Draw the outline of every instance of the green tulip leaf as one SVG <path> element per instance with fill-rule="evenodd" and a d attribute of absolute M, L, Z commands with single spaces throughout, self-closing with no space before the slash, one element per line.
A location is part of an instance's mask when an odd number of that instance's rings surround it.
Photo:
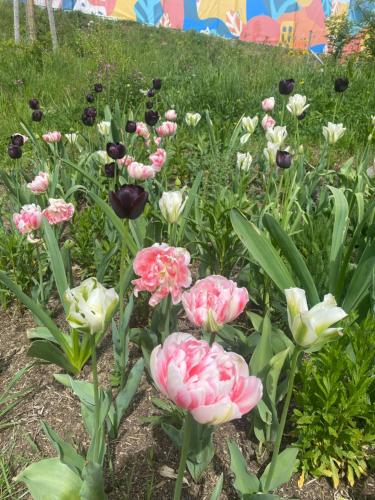
<path fill-rule="evenodd" d="M 276 461 L 276 465 L 269 486 L 269 490 L 273 490 L 286 483 L 289 481 L 294 471 L 299 450 L 299 448 L 294 447 L 290 447 L 283 450 L 278 456 Z M 268 464 L 265 470 L 260 479 L 262 488 L 264 488 L 270 468 L 270 464 Z"/>
<path fill-rule="evenodd" d="M 250 494 L 255 493 L 259 491 L 259 481 L 255 474 L 248 472 L 246 462 L 242 454 L 237 445 L 234 441 L 229 441 L 228 444 L 231 459 L 230 466 L 231 470 L 235 476 L 234 486 L 238 492 L 242 495 Z"/>
<path fill-rule="evenodd" d="M 105 500 L 107 497 L 104 488 L 104 484 L 103 467 L 99 464 L 89 461 L 83 470 L 82 476 L 84 480 L 80 492 L 80 500 Z"/>
<path fill-rule="evenodd" d="M 221 492 L 222 494 L 223 482 L 223 473 L 221 473 L 213 491 L 210 497 L 210 500 L 220 500 Z"/>
<path fill-rule="evenodd" d="M 37 358 L 52 364 L 54 364 L 73 374 L 79 373 L 78 371 L 70 362 L 63 351 L 54 343 L 47 340 L 34 340 L 31 344 L 27 352 L 27 356 Z"/>

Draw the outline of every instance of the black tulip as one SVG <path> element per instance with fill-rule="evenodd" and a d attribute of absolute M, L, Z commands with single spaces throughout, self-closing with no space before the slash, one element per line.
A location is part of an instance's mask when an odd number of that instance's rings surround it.
<path fill-rule="evenodd" d="M 293 91 L 295 82 L 294 79 L 284 79 L 279 82 L 279 90 L 280 94 L 284 95 L 288 95 L 292 93 Z"/>
<path fill-rule="evenodd" d="M 103 90 L 103 85 L 101 83 L 97 83 L 94 85 L 94 89 L 96 93 L 101 93 Z"/>
<path fill-rule="evenodd" d="M 84 115 L 89 117 L 93 117 L 95 118 L 97 114 L 97 111 L 95 107 L 88 107 L 84 109 L 83 113 Z"/>
<path fill-rule="evenodd" d="M 105 176 L 113 178 L 115 174 L 115 170 L 116 166 L 115 162 L 114 162 L 104 165 L 104 170 Z"/>
<path fill-rule="evenodd" d="M 43 116 L 43 112 L 39 109 L 37 109 L 33 111 L 32 114 L 31 119 L 32 117 L 32 121 L 39 122 L 41 121 Z"/>
<path fill-rule="evenodd" d="M 151 98 L 155 96 L 155 91 L 152 89 L 150 89 L 147 93 L 147 97 Z"/>
<path fill-rule="evenodd" d="M 307 113 L 306 114 L 306 110 L 305 112 L 304 110 L 302 114 L 297 116 L 297 119 L 301 121 L 302 120 L 305 118 Z"/>
<path fill-rule="evenodd" d="M 93 126 L 95 122 L 95 116 L 89 116 L 85 114 L 83 114 L 82 117 L 82 121 L 84 125 L 89 126 Z"/>
<path fill-rule="evenodd" d="M 125 156 L 126 150 L 124 145 L 120 143 L 107 143 L 106 149 L 108 156 L 115 160 L 122 158 Z"/>
<path fill-rule="evenodd" d="M 114 211 L 120 218 L 135 219 L 141 215 L 148 200 L 148 194 L 142 186 L 129 184 L 121 186 L 117 191 L 109 193 L 109 201 Z"/>
<path fill-rule="evenodd" d="M 17 159 L 21 158 L 22 154 L 22 150 L 21 147 L 13 144 L 10 144 L 8 147 L 8 153 L 11 159 Z"/>
<path fill-rule="evenodd" d="M 38 110 L 39 108 L 39 101 L 36 99 L 30 99 L 28 104 L 29 104 L 30 109 L 34 110 Z"/>
<path fill-rule="evenodd" d="M 348 88 L 349 84 L 349 82 L 348 78 L 344 78 L 340 77 L 335 79 L 334 88 L 336 92 L 343 92 Z"/>
<path fill-rule="evenodd" d="M 152 83 L 153 83 L 153 88 L 156 90 L 160 90 L 162 85 L 162 80 L 160 79 L 154 79 Z"/>
<path fill-rule="evenodd" d="M 95 98 L 94 98 L 93 94 L 87 94 L 86 97 L 87 102 L 91 103 L 94 102 Z"/>
<path fill-rule="evenodd" d="M 145 119 L 146 123 L 150 126 L 153 126 L 157 123 L 159 119 L 159 115 L 157 111 L 149 110 L 145 112 Z"/>
<path fill-rule="evenodd" d="M 146 101 L 146 108 L 148 109 L 152 109 L 153 107 L 153 103 L 152 101 L 148 101 L 147 103 Z"/>
<path fill-rule="evenodd" d="M 278 150 L 276 154 L 276 162 L 279 168 L 286 169 L 290 167 L 292 162 L 292 157 L 290 153 L 286 151 L 284 151 Z"/>
<path fill-rule="evenodd" d="M 20 147 L 24 145 L 24 139 L 22 135 L 20 134 L 15 134 L 11 136 L 11 144 Z"/>
<path fill-rule="evenodd" d="M 128 120 L 125 127 L 125 131 L 129 133 L 134 133 L 136 131 L 137 125 L 135 121 L 132 121 Z"/>

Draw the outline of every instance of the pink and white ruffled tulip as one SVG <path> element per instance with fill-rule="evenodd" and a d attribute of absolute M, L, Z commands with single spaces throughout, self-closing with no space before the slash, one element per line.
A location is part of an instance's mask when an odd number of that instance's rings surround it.
<path fill-rule="evenodd" d="M 166 137 L 175 135 L 177 128 L 177 124 L 171 121 L 165 121 L 157 128 L 156 129 L 156 133 L 157 133 L 159 137 Z"/>
<path fill-rule="evenodd" d="M 216 425 L 240 418 L 256 406 L 262 398 L 263 389 L 261 380 L 254 376 L 250 376 L 248 365 L 241 355 L 231 352 L 226 352 L 219 344 L 215 343 L 210 348 L 208 343 L 197 339 L 190 334 L 177 332 L 168 336 L 162 346 L 158 345 L 151 353 L 150 364 L 151 375 L 158 389 L 178 406 L 189 411 L 194 419 L 201 424 L 211 424 Z"/>
<path fill-rule="evenodd" d="M 262 101 L 262 108 L 266 113 L 269 112 L 273 111 L 273 110 L 275 106 L 275 99 L 274 97 L 270 97 L 265 99 Z"/>
<path fill-rule="evenodd" d="M 20 213 L 13 214 L 13 221 L 16 226 L 17 230 L 22 234 L 29 233 L 39 228 L 42 222 L 42 214 L 41 207 L 35 204 L 29 204 L 22 207 Z"/>
<path fill-rule="evenodd" d="M 173 109 L 169 109 L 165 114 L 165 119 L 169 121 L 173 121 L 173 122 L 177 120 L 177 114 L 175 110 Z"/>
<path fill-rule="evenodd" d="M 150 160 L 155 171 L 158 172 L 160 171 L 166 161 L 167 157 L 167 154 L 165 150 L 161 148 L 158 148 L 157 151 L 149 156 L 149 160 Z"/>
<path fill-rule="evenodd" d="M 244 288 L 238 288 L 236 283 L 220 275 L 213 275 L 197 281 L 189 291 L 183 293 L 182 298 L 182 303 L 189 320 L 196 326 L 202 327 L 209 332 L 216 332 L 220 330 L 224 324 L 232 321 L 242 313 L 249 300 L 248 291 Z"/>
<path fill-rule="evenodd" d="M 267 131 L 270 128 L 274 127 L 276 123 L 276 122 L 270 115 L 266 114 L 263 118 L 261 124 L 263 129 Z"/>
<path fill-rule="evenodd" d="M 59 142 L 61 139 L 61 133 L 57 131 L 53 131 L 55 132 L 49 132 L 47 133 L 42 135 L 43 140 L 48 143 L 52 143 Z"/>
<path fill-rule="evenodd" d="M 34 178 L 32 182 L 27 184 L 27 187 L 35 194 L 39 194 L 43 193 L 48 189 L 49 181 L 49 174 L 45 172 L 39 172 L 39 174 Z"/>
<path fill-rule="evenodd" d="M 139 136 L 145 138 L 143 139 L 148 139 L 150 136 L 150 132 L 147 126 L 144 122 L 137 122 L 136 127 L 136 134 Z"/>
<path fill-rule="evenodd" d="M 134 157 L 133 157 L 130 155 L 126 155 L 122 158 L 117 160 L 118 165 L 122 167 L 124 166 L 127 167 L 133 162 L 135 161 Z"/>
<path fill-rule="evenodd" d="M 73 216 L 74 212 L 74 207 L 72 203 L 67 203 L 62 199 L 55 199 L 49 198 L 49 206 L 43 210 L 43 216 L 47 219 L 50 224 L 57 224 L 66 221 L 70 220 Z"/>
<path fill-rule="evenodd" d="M 155 176 L 155 172 L 154 168 L 150 165 L 145 165 L 141 163 L 136 162 L 132 162 L 127 168 L 128 174 L 131 177 L 138 180 L 144 180 L 150 178 L 154 178 Z"/>
<path fill-rule="evenodd" d="M 134 293 L 136 297 L 140 291 L 147 291 L 152 293 L 149 303 L 150 306 L 154 307 L 164 298 L 171 294 L 173 304 L 177 304 L 181 301 L 182 289 L 190 287 L 192 279 L 189 267 L 190 259 L 190 255 L 188 251 L 182 248 L 171 247 L 164 243 L 160 244 L 156 243 L 152 246 L 141 250 L 137 253 L 133 265 L 134 273 L 141 277 L 132 281 L 135 286 Z"/>

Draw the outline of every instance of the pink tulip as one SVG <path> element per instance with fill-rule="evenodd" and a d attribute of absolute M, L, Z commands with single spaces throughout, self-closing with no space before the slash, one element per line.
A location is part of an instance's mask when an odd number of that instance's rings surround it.
<path fill-rule="evenodd" d="M 71 203 L 67 203 L 62 199 L 49 199 L 49 206 L 43 210 L 43 216 L 47 218 L 48 222 L 51 224 L 57 224 L 66 221 L 70 220 L 73 216 L 74 212 L 74 207 Z"/>
<path fill-rule="evenodd" d="M 157 128 L 156 129 L 156 133 L 161 137 L 173 136 L 176 132 L 177 128 L 177 124 L 171 121 L 165 121 Z"/>
<path fill-rule="evenodd" d="M 119 165 L 120 166 L 124 166 L 128 167 L 131 163 L 135 161 L 135 160 L 131 155 L 127 155 L 122 158 L 117 160 L 117 162 Z"/>
<path fill-rule="evenodd" d="M 52 143 L 59 142 L 61 139 L 61 133 L 57 131 L 53 131 L 55 132 L 49 132 L 43 135 L 42 136 L 43 140 L 48 143 Z"/>
<path fill-rule="evenodd" d="M 139 136 L 145 138 L 143 139 L 148 139 L 150 135 L 149 129 L 148 129 L 147 125 L 143 122 L 137 122 L 136 133 Z"/>
<path fill-rule="evenodd" d="M 197 281 L 189 291 L 183 293 L 182 298 L 182 304 L 189 319 L 195 326 L 204 327 L 206 331 L 213 332 L 217 332 L 224 324 L 232 321 L 242 313 L 249 300 L 249 297 L 246 288 L 238 288 L 236 283 L 216 274 Z"/>
<path fill-rule="evenodd" d="M 267 130 L 275 126 L 276 122 L 272 117 L 267 114 L 263 117 L 263 118 L 261 123 L 264 130 Z"/>
<path fill-rule="evenodd" d="M 39 194 L 43 193 L 48 189 L 49 181 L 49 174 L 45 172 L 39 172 L 39 174 L 34 178 L 32 182 L 27 184 L 27 187 L 35 194 Z"/>
<path fill-rule="evenodd" d="M 175 110 L 173 109 L 169 109 L 165 114 L 165 119 L 169 121 L 173 121 L 173 122 L 177 120 L 177 114 Z"/>
<path fill-rule="evenodd" d="M 270 97 L 265 99 L 262 101 L 262 109 L 266 112 L 270 112 L 274 109 L 275 105 L 275 99 L 274 97 Z"/>
<path fill-rule="evenodd" d="M 133 265 L 134 273 L 141 277 L 132 281 L 135 286 L 134 293 L 136 297 L 140 291 L 147 291 L 152 293 L 149 303 L 150 306 L 154 307 L 164 298 L 171 293 L 173 304 L 181 302 L 182 288 L 188 288 L 191 284 L 191 274 L 189 269 L 190 255 L 188 251 L 182 248 L 171 247 L 164 243 L 160 244 L 156 243 L 152 246 L 141 250 L 137 253 Z"/>
<path fill-rule="evenodd" d="M 29 233 L 39 228 L 42 222 L 42 214 L 41 207 L 37 205 L 32 204 L 22 206 L 20 213 L 13 214 L 13 221 L 16 226 L 18 230 L 21 234 Z"/>
<path fill-rule="evenodd" d="M 149 156 L 149 160 L 151 161 L 153 167 L 156 172 L 159 172 L 163 166 L 167 158 L 167 154 L 165 150 L 161 148 L 158 148 L 157 151 Z"/>
<path fill-rule="evenodd" d="M 157 146 L 161 146 L 160 145 L 162 141 L 162 138 L 160 137 L 155 136 L 154 138 L 154 142 Z"/>
<path fill-rule="evenodd" d="M 141 163 L 136 162 L 132 162 L 127 168 L 128 174 L 131 177 L 138 180 L 144 180 L 150 178 L 154 178 L 155 176 L 155 172 L 154 168 L 150 165 L 145 165 Z"/>
<path fill-rule="evenodd" d="M 156 385 L 161 392 L 178 406 L 189 411 L 195 420 L 202 424 L 219 424 L 238 418 L 247 413 L 257 405 L 262 397 L 263 389 L 261 380 L 254 376 L 250 376 L 247 362 L 239 355 L 232 352 L 227 352 L 218 344 L 214 342 L 211 348 L 207 342 L 199 340 L 187 333 L 173 333 L 166 338 L 163 346 L 159 345 L 152 350 L 150 361 L 151 374 Z"/>

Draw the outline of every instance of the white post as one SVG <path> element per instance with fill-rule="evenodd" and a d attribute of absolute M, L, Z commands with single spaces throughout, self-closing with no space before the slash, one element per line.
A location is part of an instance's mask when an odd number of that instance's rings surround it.
<path fill-rule="evenodd" d="M 46 4 L 47 10 L 50 29 L 52 42 L 52 47 L 54 51 L 58 48 L 58 43 L 56 27 L 52 5 L 52 0 L 46 0 Z"/>
<path fill-rule="evenodd" d="M 18 44 L 20 43 L 20 27 L 19 8 L 19 0 L 13 0 L 13 4 L 14 24 L 14 35 L 15 43 Z"/>

